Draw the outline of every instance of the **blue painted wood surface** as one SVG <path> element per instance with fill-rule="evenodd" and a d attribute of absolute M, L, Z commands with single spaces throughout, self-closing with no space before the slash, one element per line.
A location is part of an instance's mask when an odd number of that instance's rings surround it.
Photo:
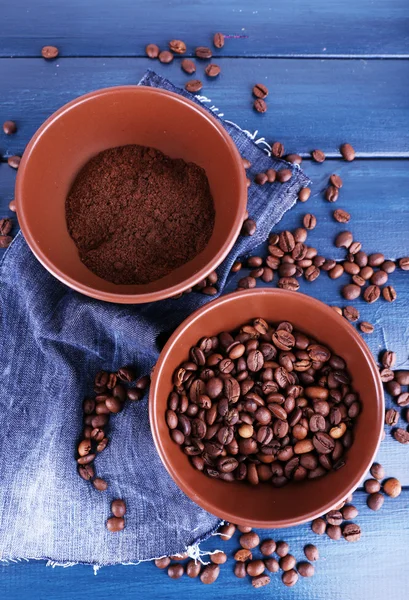
<path fill-rule="evenodd" d="M 203 92 L 230 120 L 270 141 L 284 141 L 287 150 L 304 154 L 319 146 L 332 158 L 320 166 L 307 159 L 302 166 L 314 182 L 312 198 L 305 204 L 299 204 L 284 216 L 279 228 L 299 227 L 303 214 L 313 211 L 319 223 L 308 239 L 326 257 L 342 258 L 331 242 L 342 226 L 332 220 L 332 211 L 340 206 L 353 215 L 349 227 L 367 252 L 382 251 L 390 259 L 409 254 L 409 160 L 409 140 L 408 61 L 398 57 L 407 57 L 409 36 L 407 0 L 317 0 L 305 4 L 298 0 L 245 2 L 241 0 L 176 2 L 119 0 L 115 3 L 77 0 L 62 4 L 51 0 L 22 1 L 8 5 L 0 20 L 0 120 L 15 119 L 20 129 L 15 136 L 0 136 L 0 156 L 20 154 L 37 127 L 58 107 L 78 95 L 104 86 L 136 83 L 149 66 L 182 86 L 187 79 L 176 60 L 168 66 L 142 58 L 145 44 L 153 41 L 164 47 L 169 38 L 183 38 L 190 48 L 209 43 L 216 29 L 231 36 L 216 60 L 223 70 L 217 81 L 205 81 Z M 262 535 L 288 540 L 295 557 L 301 560 L 304 543 L 318 544 L 321 554 L 313 580 L 301 580 L 294 589 L 285 589 L 276 574 L 270 586 L 255 592 L 249 582 L 234 578 L 232 558 L 224 567 L 217 585 L 205 586 L 185 578 L 175 583 L 151 564 L 103 568 L 95 578 L 91 566 L 46 569 L 42 560 L 0 566 L 0 598 L 7 600 L 33 599 L 144 598 L 231 598 L 260 596 L 264 598 L 311 600 L 408 599 L 409 504 L 408 448 L 397 444 L 388 433 L 378 455 L 389 476 L 398 476 L 406 487 L 397 500 L 387 499 L 382 510 L 375 514 L 367 509 L 363 490 L 353 496 L 360 513 L 356 520 L 364 530 L 361 542 L 354 545 L 316 537 L 307 525 Z M 386 347 L 398 351 L 398 365 L 409 367 L 409 274 L 398 270 L 390 277 L 399 297 L 392 306 L 381 301 L 373 305 L 354 300 L 363 318 L 375 324 L 375 333 L 365 338 L 375 356 Z M 324 274 L 313 284 L 302 282 L 301 290 L 330 304 L 344 306 L 339 290 L 344 280 L 332 281 Z M 6 208 L 13 195 L 15 172 L 3 162 L 0 166 L 0 217 L 10 215 Z M 260 116 L 251 109 L 251 86 L 258 81 L 270 87 L 269 111 Z M 328 204 L 321 194 L 332 171 L 340 174 L 345 182 L 337 204 Z M 346 140 L 354 145 L 360 158 L 350 165 L 339 159 L 338 145 Z M 35 58 L 44 44 L 58 44 L 62 57 L 52 63 Z M 206 549 L 224 548 L 230 556 L 238 545 L 237 538 L 226 544 L 213 537 L 202 546 Z M 234 289 L 237 276 L 232 278 L 228 289 Z"/>

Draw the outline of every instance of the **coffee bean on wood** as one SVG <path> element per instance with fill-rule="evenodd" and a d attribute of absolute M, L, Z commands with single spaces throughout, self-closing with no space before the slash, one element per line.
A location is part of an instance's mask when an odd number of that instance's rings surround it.
<path fill-rule="evenodd" d="M 42 57 L 48 60 L 57 58 L 59 54 L 59 51 L 57 47 L 53 46 L 44 46 L 41 51 L 41 53 Z"/>
<path fill-rule="evenodd" d="M 160 52 L 160 51 L 159 47 L 155 44 L 148 44 L 145 49 L 146 55 L 150 58 L 154 59 L 158 57 Z"/>
<path fill-rule="evenodd" d="M 11 135 L 15 133 L 17 131 L 17 127 L 15 122 L 10 120 L 8 120 L 3 123 L 3 130 L 6 135 Z"/>
<path fill-rule="evenodd" d="M 215 47 L 219 49 L 223 47 L 225 42 L 225 38 L 223 34 L 218 32 L 219 33 L 215 33 L 213 37 L 213 43 Z"/>

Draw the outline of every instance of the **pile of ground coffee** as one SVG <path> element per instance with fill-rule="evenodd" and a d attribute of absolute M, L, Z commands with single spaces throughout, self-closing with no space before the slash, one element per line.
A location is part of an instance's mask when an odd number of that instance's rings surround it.
<path fill-rule="evenodd" d="M 85 165 L 77 176 L 66 200 L 66 217 L 68 230 L 79 251 L 82 262 L 93 272 L 104 279 L 117 284 L 144 284 L 157 280 L 197 256 L 207 245 L 214 227 L 215 211 L 205 170 L 195 164 L 179 159 L 172 159 L 155 149 L 136 145 L 127 145 L 106 150 L 98 154 Z"/>

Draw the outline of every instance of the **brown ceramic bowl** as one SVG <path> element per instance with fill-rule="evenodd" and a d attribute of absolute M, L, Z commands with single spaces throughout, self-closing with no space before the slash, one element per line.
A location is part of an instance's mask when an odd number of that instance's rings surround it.
<path fill-rule="evenodd" d="M 59 109 L 38 130 L 27 147 L 19 168 L 16 186 L 16 198 L 19 221 L 26 240 L 39 261 L 59 280 L 79 292 L 102 300 L 121 303 L 138 303 L 155 301 L 178 294 L 202 280 L 221 263 L 233 245 L 239 233 L 246 208 L 247 194 L 244 171 L 237 148 L 223 127 L 200 106 L 174 93 L 142 86 L 125 86 L 99 90 L 78 98 Z M 126 144 L 137 144 L 155 147 L 171 157 L 193 162 L 205 168 L 216 208 L 215 227 L 209 244 L 197 257 L 160 280 L 144 285 L 117 285 L 106 281 L 91 272 L 80 260 L 77 249 L 67 230 L 65 216 L 65 199 L 78 172 L 90 158 L 105 149 Z"/>
<path fill-rule="evenodd" d="M 274 289 L 255 289 L 227 295 L 204 306 L 189 317 L 172 335 L 161 354 L 153 374 L 150 395 L 150 413 L 151 427 L 158 452 L 167 470 L 181 489 L 194 501 L 209 512 L 230 522 L 266 528 L 285 527 L 308 521 L 327 512 L 348 496 L 357 486 L 370 466 L 377 451 L 383 429 L 384 405 L 382 386 L 376 365 L 367 346 L 353 327 L 325 304 L 302 294 Z M 196 344 L 200 338 L 231 330 L 257 316 L 273 322 L 288 320 L 301 330 L 327 345 L 346 360 L 355 388 L 359 393 L 363 409 L 357 420 L 354 443 L 348 451 L 346 465 L 341 469 L 316 480 L 307 480 L 277 489 L 265 482 L 254 487 L 242 482 L 229 483 L 209 478 L 192 467 L 187 457 L 171 439 L 165 420 L 168 396 L 172 389 L 172 375 L 176 367 L 188 357 L 190 347 Z"/>

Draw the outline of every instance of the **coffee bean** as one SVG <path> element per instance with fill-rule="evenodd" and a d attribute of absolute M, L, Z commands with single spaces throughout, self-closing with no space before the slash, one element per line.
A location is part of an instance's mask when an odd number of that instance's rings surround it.
<path fill-rule="evenodd" d="M 215 33 L 213 37 L 213 43 L 215 47 L 219 49 L 223 47 L 225 42 L 225 38 L 223 34 L 221 33 Z"/>
<path fill-rule="evenodd" d="M 318 149 L 317 150 L 313 150 L 311 153 L 313 160 L 319 163 L 323 163 L 324 162 L 326 157 L 325 156 L 324 152 Z"/>
<path fill-rule="evenodd" d="M 93 466 L 91 464 L 87 464 L 85 465 L 79 465 L 78 468 L 78 472 L 81 478 L 87 481 L 91 480 L 94 477 L 95 473 Z"/>
<path fill-rule="evenodd" d="M 331 279 L 336 279 L 342 276 L 344 272 L 344 267 L 339 263 L 334 265 L 334 267 L 328 271 L 328 274 Z"/>
<path fill-rule="evenodd" d="M 108 483 L 104 480 L 100 478 L 96 477 L 92 482 L 94 487 L 99 491 L 105 491 L 108 487 Z"/>
<path fill-rule="evenodd" d="M 346 143 L 341 145 L 340 150 L 342 156 L 345 160 L 349 162 L 354 160 L 355 158 L 355 150 L 350 144 Z"/>
<path fill-rule="evenodd" d="M 234 273 L 235 273 L 242 269 L 242 263 L 239 261 L 235 261 L 231 269 L 231 272 Z"/>
<path fill-rule="evenodd" d="M 409 385 L 409 370 L 402 370 L 400 371 L 396 371 L 395 374 L 395 380 L 401 385 Z"/>
<path fill-rule="evenodd" d="M 342 534 L 345 540 L 349 542 L 358 542 L 361 536 L 361 529 L 358 524 L 351 523 L 347 524 L 343 527 Z"/>
<path fill-rule="evenodd" d="M 285 156 L 285 160 L 293 164 L 298 164 L 299 166 L 302 162 L 302 158 L 300 155 L 296 154 L 292 153 L 294 154 L 289 154 Z"/>
<path fill-rule="evenodd" d="M 241 235 L 248 236 L 253 236 L 256 231 L 257 226 L 255 221 L 249 218 L 243 222 L 243 223 L 241 231 Z"/>
<path fill-rule="evenodd" d="M 403 444 L 409 444 L 409 432 L 404 430 L 405 429 L 398 428 L 394 430 L 393 435 L 394 439 L 400 443 Z"/>
<path fill-rule="evenodd" d="M 326 514 L 326 516 L 327 522 L 331 525 L 341 525 L 343 521 L 343 517 L 341 512 L 338 510 L 333 510 Z"/>
<path fill-rule="evenodd" d="M 394 478 L 390 478 L 384 482 L 383 487 L 383 491 L 390 497 L 395 498 L 399 496 L 400 495 L 402 490 L 400 481 L 398 479 Z"/>
<path fill-rule="evenodd" d="M 336 202 L 338 198 L 339 192 L 338 193 L 338 188 L 334 186 L 330 186 L 326 189 L 325 193 L 325 197 L 327 201 L 332 202 Z"/>
<path fill-rule="evenodd" d="M 303 220 L 303 225 L 307 230 L 311 230 L 315 228 L 317 223 L 316 217 L 312 214 L 308 213 L 304 215 Z"/>
<path fill-rule="evenodd" d="M 359 274 L 365 281 L 370 279 L 374 271 L 373 271 L 372 267 L 367 266 L 363 266 L 365 267 L 362 267 Z"/>
<path fill-rule="evenodd" d="M 210 557 L 211 562 L 218 565 L 223 564 L 227 561 L 227 556 L 224 552 L 220 551 L 216 551 L 216 552 L 211 554 Z"/>
<path fill-rule="evenodd" d="M 247 574 L 246 567 L 244 562 L 236 562 L 234 569 L 234 575 L 238 578 L 245 578 Z"/>
<path fill-rule="evenodd" d="M 291 587 L 295 585 L 297 583 L 298 579 L 298 575 L 296 571 L 292 569 L 292 570 L 284 572 L 282 575 L 282 581 L 287 587 Z"/>
<path fill-rule="evenodd" d="M 398 424 L 399 420 L 399 412 L 393 409 L 388 409 L 385 414 L 385 424 L 389 425 L 390 426 L 395 426 Z"/>
<path fill-rule="evenodd" d="M 123 518 L 114 517 L 110 517 L 106 522 L 106 528 L 111 532 L 118 532 L 124 529 L 125 525 L 125 522 Z"/>
<path fill-rule="evenodd" d="M 348 300 L 353 300 L 359 297 L 361 292 L 361 288 L 358 285 L 354 284 L 348 284 L 342 287 L 342 294 L 345 299 Z M 369 296 L 370 298 L 374 297 L 374 292 L 371 292 Z"/>
<path fill-rule="evenodd" d="M 327 526 L 326 522 L 321 518 L 317 518 L 312 521 L 311 527 L 314 533 L 315 533 L 319 535 L 323 535 L 325 533 Z"/>
<path fill-rule="evenodd" d="M 404 257 L 400 259 L 399 260 L 399 267 L 403 270 L 409 270 L 409 257 Z"/>
<path fill-rule="evenodd" d="M 178 579 L 182 577 L 184 573 L 184 569 L 183 565 L 179 564 L 173 564 L 168 567 L 168 569 L 167 573 L 170 578 L 174 579 Z"/>
<path fill-rule="evenodd" d="M 385 476 L 385 472 L 384 468 L 381 464 L 377 463 L 373 463 L 370 469 L 370 472 L 372 476 L 376 479 L 380 480 L 384 479 Z"/>
<path fill-rule="evenodd" d="M 335 541 L 340 539 L 342 535 L 341 527 L 336 525 L 328 525 L 326 532 L 328 536 L 331 539 Z"/>
<path fill-rule="evenodd" d="M 186 90 L 192 93 L 196 93 L 200 91 L 202 89 L 203 85 L 201 81 L 197 79 L 195 79 L 187 82 L 186 81 L 185 88 Z"/>
<path fill-rule="evenodd" d="M 266 172 L 267 179 L 269 183 L 273 183 L 276 179 L 277 173 L 275 169 L 269 168 Z"/>
<path fill-rule="evenodd" d="M 310 282 L 315 281 L 318 277 L 320 274 L 320 269 L 313 265 L 309 267 L 304 271 L 304 273 L 305 279 Z"/>
<path fill-rule="evenodd" d="M 124 501 L 120 499 L 117 499 L 112 501 L 111 506 L 111 510 L 115 517 L 122 517 L 125 515 L 126 511 L 126 505 Z"/>
<path fill-rule="evenodd" d="M 315 561 L 319 559 L 319 553 L 318 549 L 315 545 L 311 544 L 307 544 L 304 548 L 304 552 L 306 557 L 309 561 Z"/>
<path fill-rule="evenodd" d="M 209 77 L 215 77 L 219 75 L 221 71 L 220 67 L 216 64 L 212 63 L 213 64 L 209 64 L 205 69 L 205 74 Z"/>
<path fill-rule="evenodd" d="M 7 248 L 11 243 L 13 239 L 11 236 L 0 236 L 0 248 Z"/>
<path fill-rule="evenodd" d="M 21 161 L 21 157 L 16 155 L 9 157 L 7 161 L 9 166 L 14 169 L 18 169 L 19 166 Z"/>
<path fill-rule="evenodd" d="M 259 173 L 255 176 L 254 181 L 255 183 L 259 185 L 264 185 L 268 180 L 266 173 Z"/>
<path fill-rule="evenodd" d="M 277 284 L 279 288 L 293 291 L 297 291 L 299 289 L 300 285 L 296 279 L 291 277 L 282 277 L 284 278 L 280 278 Z"/>
<path fill-rule="evenodd" d="M 223 525 L 219 530 L 220 536 L 223 541 L 227 541 L 232 538 L 235 532 L 236 528 L 234 524 L 228 523 L 230 524 Z"/>
<path fill-rule="evenodd" d="M 374 511 L 379 511 L 382 506 L 384 502 L 384 497 L 381 493 L 377 492 L 378 493 L 373 493 L 368 496 L 367 500 L 367 504 L 370 509 Z"/>
<path fill-rule="evenodd" d="M 158 58 L 161 63 L 168 64 L 173 61 L 174 57 L 174 56 L 170 51 L 164 50 L 159 53 Z"/>
<path fill-rule="evenodd" d="M 154 59 L 158 57 L 159 55 L 160 50 L 158 46 L 155 44 L 148 44 L 145 48 L 145 52 L 148 57 Z"/>
<path fill-rule="evenodd" d="M 256 285 L 256 280 L 254 277 L 248 276 L 247 277 L 241 278 L 238 283 L 238 287 L 240 288 L 247 289 L 251 289 L 255 287 Z"/>
<path fill-rule="evenodd" d="M 273 573 L 278 572 L 279 568 L 279 564 L 277 560 L 273 558 L 268 558 L 264 560 L 264 562 L 265 566 L 268 571 L 273 572 Z"/>
<path fill-rule="evenodd" d="M 364 290 L 363 297 L 365 301 L 369 303 L 373 303 L 377 301 L 379 299 L 380 295 L 380 288 L 376 285 L 370 285 Z"/>
<path fill-rule="evenodd" d="M 390 260 L 387 260 L 382 263 L 381 268 L 385 273 L 390 274 L 394 272 L 396 268 L 396 266 L 394 262 Z"/>
<path fill-rule="evenodd" d="M 349 222 L 351 217 L 349 213 L 346 211 L 341 209 L 337 209 L 333 212 L 333 216 L 336 221 L 340 223 L 347 223 Z"/>
<path fill-rule="evenodd" d="M 343 312 L 344 317 L 351 322 L 356 322 L 359 318 L 359 312 L 355 307 L 351 306 L 346 306 L 348 307 L 344 307 Z"/>
<path fill-rule="evenodd" d="M 345 261 L 344 261 L 343 265 L 345 272 L 346 272 L 351 275 L 357 275 L 360 271 L 360 269 L 358 265 L 353 262 Z"/>
<path fill-rule="evenodd" d="M 279 564 L 282 570 L 285 571 L 289 571 L 294 568 L 296 564 L 296 560 L 293 555 L 289 554 L 286 554 L 285 556 L 280 559 Z"/>
<path fill-rule="evenodd" d="M 252 90 L 254 96 L 259 99 L 263 99 L 267 97 L 268 93 L 268 89 L 265 85 L 261 84 L 255 84 Z"/>
<path fill-rule="evenodd" d="M 332 174 L 329 179 L 332 186 L 339 189 L 342 188 L 343 182 L 340 176 L 336 174 Z"/>
<path fill-rule="evenodd" d="M 244 562 L 252 559 L 252 554 L 250 550 L 248 549 L 243 549 L 245 548 L 238 550 L 234 555 L 234 559 L 239 562 Z"/>
<path fill-rule="evenodd" d="M 263 560 L 257 559 L 258 560 L 253 560 L 248 563 L 247 566 L 246 571 L 247 569 L 247 574 L 253 577 L 256 577 L 260 575 L 264 572 L 265 568 L 265 564 L 264 564 Z"/>
<path fill-rule="evenodd" d="M 212 52 L 210 48 L 202 46 L 200 46 L 195 49 L 195 54 L 198 58 L 203 59 L 210 59 L 212 56 Z"/>
<path fill-rule="evenodd" d="M 364 488 L 366 493 L 370 494 L 379 492 L 381 488 L 381 485 L 377 479 L 369 479 L 364 482 Z"/>
<path fill-rule="evenodd" d="M 200 575 L 200 579 L 203 584 L 213 584 L 217 579 L 220 573 L 220 568 L 217 564 L 213 564 L 205 566 Z"/>
<path fill-rule="evenodd" d="M 59 54 L 59 51 L 57 47 L 53 46 L 44 46 L 41 51 L 41 53 L 42 57 L 48 60 L 57 58 Z"/>
<path fill-rule="evenodd" d="M 4 219 L 0 219 L 0 235 L 2 236 L 6 236 L 11 232 L 12 228 L 12 223 L 11 219 L 5 218 Z"/>
<path fill-rule="evenodd" d="M 17 131 L 17 127 L 15 122 L 10 120 L 8 120 L 3 123 L 3 130 L 6 135 L 11 135 L 15 133 Z"/>
<path fill-rule="evenodd" d="M 388 274 L 382 270 L 379 270 L 373 274 L 370 280 L 372 284 L 379 286 L 381 286 L 385 284 L 388 280 Z"/>
<path fill-rule="evenodd" d="M 292 171 L 289 169 L 282 169 L 278 171 L 277 172 L 276 178 L 278 182 L 283 183 L 287 182 L 291 179 L 292 175 Z"/>
<path fill-rule="evenodd" d="M 387 286 L 382 289 L 382 294 L 384 299 L 389 302 L 392 302 L 396 300 L 397 295 L 396 291 L 393 286 Z"/>
<path fill-rule="evenodd" d="M 279 158 L 281 158 L 284 154 L 284 145 L 280 142 L 274 142 L 272 145 L 271 150 L 272 156 Z"/>
<path fill-rule="evenodd" d="M 360 287 L 364 287 L 365 285 L 365 279 L 364 279 L 359 275 L 353 275 L 352 278 L 352 282 Z M 352 262 L 351 264 L 353 264 Z"/>
<path fill-rule="evenodd" d="M 289 545 L 287 542 L 283 541 L 279 541 L 276 545 L 276 552 L 278 556 L 282 558 L 288 554 L 289 552 Z"/>
<path fill-rule="evenodd" d="M 396 361 L 396 354 L 395 352 L 386 350 L 382 353 L 381 360 L 382 365 L 386 368 L 390 369 L 395 365 Z"/>
<path fill-rule="evenodd" d="M 400 394 L 397 398 L 397 404 L 402 407 L 404 407 L 409 406 L 409 393 L 407 392 Z"/>
<path fill-rule="evenodd" d="M 160 569 L 163 569 L 168 567 L 170 563 L 170 558 L 168 557 L 164 557 L 156 559 L 154 561 L 155 566 Z"/>
<path fill-rule="evenodd" d="M 347 231 L 342 231 L 344 232 L 339 233 L 336 238 L 335 241 L 335 246 L 338 248 L 346 248 L 348 249 L 351 245 L 353 241 L 353 237 L 351 232 Z"/>
<path fill-rule="evenodd" d="M 120 380 L 128 383 L 133 381 L 136 379 L 136 375 L 134 370 L 130 367 L 129 366 L 127 367 L 123 367 L 118 370 L 117 374 Z"/>
<path fill-rule="evenodd" d="M 374 253 L 368 256 L 368 262 L 369 266 L 373 267 L 377 267 L 381 266 L 385 259 L 384 255 L 381 253 Z"/>
<path fill-rule="evenodd" d="M 341 510 L 344 520 L 350 520 L 355 519 L 358 515 L 358 509 L 354 506 L 350 505 L 348 506 L 344 506 Z"/>
<path fill-rule="evenodd" d="M 254 588 L 258 588 L 263 587 L 269 584 L 271 580 L 269 576 L 265 575 L 260 575 L 252 578 L 252 585 Z"/>
<path fill-rule="evenodd" d="M 303 561 L 298 563 L 297 568 L 298 573 L 303 577 L 311 577 L 315 574 L 315 570 L 314 566 L 310 563 L 306 561 Z"/>
<path fill-rule="evenodd" d="M 276 544 L 274 540 L 270 539 L 266 539 L 261 543 L 260 548 L 261 554 L 264 556 L 269 556 L 275 552 L 276 548 Z"/>
<path fill-rule="evenodd" d="M 258 546 L 260 541 L 258 535 L 254 532 L 249 532 L 251 533 L 246 533 L 241 536 L 239 540 L 242 547 L 242 548 L 250 550 Z"/>
<path fill-rule="evenodd" d="M 190 59 L 186 58 L 184 59 L 183 59 L 181 63 L 181 67 L 186 73 L 191 74 L 195 73 L 196 69 L 196 67 L 195 62 Z"/>
<path fill-rule="evenodd" d="M 184 54 L 186 51 L 186 45 L 183 41 L 179 40 L 173 40 L 169 42 L 169 49 L 173 52 L 177 54 Z"/>
<path fill-rule="evenodd" d="M 307 187 L 303 188 L 301 188 L 298 194 L 298 197 L 301 202 L 306 202 L 309 198 L 311 194 L 311 189 Z"/>
<path fill-rule="evenodd" d="M 12 212 L 16 212 L 16 204 L 14 200 L 15 199 L 11 200 L 8 206 L 9 210 Z"/>

